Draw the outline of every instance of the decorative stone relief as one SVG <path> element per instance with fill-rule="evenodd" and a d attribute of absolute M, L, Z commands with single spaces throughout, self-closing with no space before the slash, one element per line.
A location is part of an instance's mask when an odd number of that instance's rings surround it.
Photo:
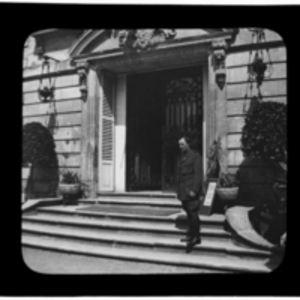
<path fill-rule="evenodd" d="M 78 62 L 76 66 L 77 72 L 79 76 L 79 83 L 80 85 L 81 99 L 86 102 L 88 94 L 87 87 L 87 76 L 89 68 L 89 64 L 86 62 Z"/>
<path fill-rule="evenodd" d="M 221 90 L 224 88 L 226 81 L 226 69 L 225 65 L 226 55 L 226 50 L 228 46 L 225 40 L 221 38 L 221 40 L 212 41 L 212 50 L 213 54 L 212 59 L 213 68 L 215 72 L 215 76 L 216 83 Z"/>
<path fill-rule="evenodd" d="M 132 29 L 128 30 L 122 30 L 118 33 L 117 37 L 119 41 L 119 46 L 124 48 L 127 50 L 133 50 L 138 51 L 148 49 L 153 46 L 159 43 L 175 37 L 176 33 L 175 29 Z"/>
<path fill-rule="evenodd" d="M 30 36 L 26 41 L 24 46 L 23 59 L 23 68 L 34 68 L 40 65 L 42 63 L 40 63 L 37 55 L 36 54 L 36 49 L 37 45 L 36 40 L 34 37 Z"/>

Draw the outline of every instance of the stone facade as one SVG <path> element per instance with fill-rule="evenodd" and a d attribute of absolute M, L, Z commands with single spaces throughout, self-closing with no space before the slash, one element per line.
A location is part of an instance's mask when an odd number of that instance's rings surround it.
<path fill-rule="evenodd" d="M 204 29 L 176 30 L 176 35 L 170 37 L 162 32 L 155 36 L 151 30 L 147 35 L 139 34 L 139 43 L 133 43 L 130 50 L 124 46 L 124 36 L 117 31 L 108 33 L 103 30 L 60 30 L 55 29 L 34 33 L 27 39 L 24 51 L 23 76 L 23 124 L 37 120 L 52 131 L 55 141 L 60 169 L 66 168 L 79 173 L 83 181 L 89 185 L 90 196 L 96 196 L 98 191 L 126 192 L 126 132 L 127 120 L 126 105 L 129 101 L 127 79 L 131 74 L 151 72 L 168 69 L 177 69 L 194 66 L 202 68 L 202 89 L 203 105 L 202 128 L 203 145 L 202 150 L 204 166 L 203 174 L 206 170 L 206 153 L 213 140 L 220 136 L 223 150 L 222 170 L 235 173 L 244 160 L 240 147 L 241 132 L 245 116 L 250 104 L 250 94 L 245 98 L 247 87 L 247 67 L 250 51 L 254 52 L 252 34 L 248 29 L 241 29 L 237 35 L 233 29 Z M 273 66 L 273 73 L 271 78 L 265 80 L 261 88 L 264 101 L 277 101 L 286 103 L 286 51 L 282 38 L 276 33 L 265 29 L 266 41 Z M 43 103 L 39 101 L 37 89 L 54 79 L 55 95 L 53 101 Z M 49 56 L 49 74 L 42 74 L 43 55 Z M 216 74 L 226 75 L 224 87 L 220 87 L 216 81 Z M 103 129 L 108 125 L 110 137 L 106 140 Z M 110 143 L 111 156 L 105 152 L 107 148 L 105 143 Z M 135 51 L 134 47 L 140 48 Z"/>

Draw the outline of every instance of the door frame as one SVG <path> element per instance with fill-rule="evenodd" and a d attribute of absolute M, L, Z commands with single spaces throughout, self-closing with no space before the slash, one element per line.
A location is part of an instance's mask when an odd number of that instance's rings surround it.
<path fill-rule="evenodd" d="M 209 76 L 208 78 L 209 72 L 209 67 L 207 62 L 203 63 L 200 63 L 196 65 L 183 65 L 179 67 L 178 66 L 166 69 L 160 69 L 155 71 L 149 70 L 151 71 L 145 71 L 130 73 L 126 74 L 126 90 L 130 89 L 129 88 L 128 83 L 128 76 L 139 73 L 139 74 L 160 72 L 160 71 L 176 69 L 176 70 L 192 68 L 196 68 L 198 67 L 203 71 L 199 73 L 202 77 L 202 108 L 201 106 L 202 112 L 202 154 L 203 164 L 202 170 L 204 176 L 207 167 L 206 165 L 207 145 L 208 134 L 207 129 L 207 118 L 209 106 L 207 105 L 209 98 Z M 124 183 L 122 191 L 126 192 L 129 191 L 128 186 L 127 171 L 128 163 L 127 165 L 128 154 L 126 149 L 126 155 L 124 159 L 126 167 L 123 171 L 125 175 L 124 177 Z M 128 133 L 127 120 L 127 105 L 125 110 L 126 119 L 125 123 L 126 131 Z M 125 143 L 124 147 L 127 149 L 126 144 L 127 146 L 128 140 L 128 134 L 126 134 Z M 121 103 L 118 95 L 115 103 Z M 119 95 L 119 91 L 117 90 L 116 94 Z M 126 92 L 126 102 L 128 101 Z M 169 193 L 169 190 L 164 192 Z M 124 94 L 122 98 L 124 101 Z M 163 193 L 163 186 L 161 190 Z M 203 176 L 203 182 L 205 177 Z"/>

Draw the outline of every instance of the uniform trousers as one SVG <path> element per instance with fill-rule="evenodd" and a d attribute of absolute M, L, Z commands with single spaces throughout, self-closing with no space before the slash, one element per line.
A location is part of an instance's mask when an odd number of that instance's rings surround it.
<path fill-rule="evenodd" d="M 188 236 L 195 237 L 199 237 L 200 229 L 200 221 L 198 213 L 199 212 L 200 204 L 200 200 L 198 199 L 191 199 L 193 200 L 189 200 L 181 201 L 182 205 L 183 208 L 187 215 L 189 229 L 188 232 Z"/>

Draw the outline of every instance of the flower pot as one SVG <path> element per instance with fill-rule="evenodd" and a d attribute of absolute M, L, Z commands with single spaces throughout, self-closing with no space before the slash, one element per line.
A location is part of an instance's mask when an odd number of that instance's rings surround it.
<path fill-rule="evenodd" d="M 79 193 L 80 189 L 80 184 L 76 183 L 77 184 L 64 184 L 60 183 L 59 186 L 59 190 L 62 195 L 74 195 Z"/>
<path fill-rule="evenodd" d="M 235 200 L 237 197 L 239 189 L 238 187 L 218 187 L 217 189 L 217 193 L 220 198 L 220 199 L 225 200 Z"/>

